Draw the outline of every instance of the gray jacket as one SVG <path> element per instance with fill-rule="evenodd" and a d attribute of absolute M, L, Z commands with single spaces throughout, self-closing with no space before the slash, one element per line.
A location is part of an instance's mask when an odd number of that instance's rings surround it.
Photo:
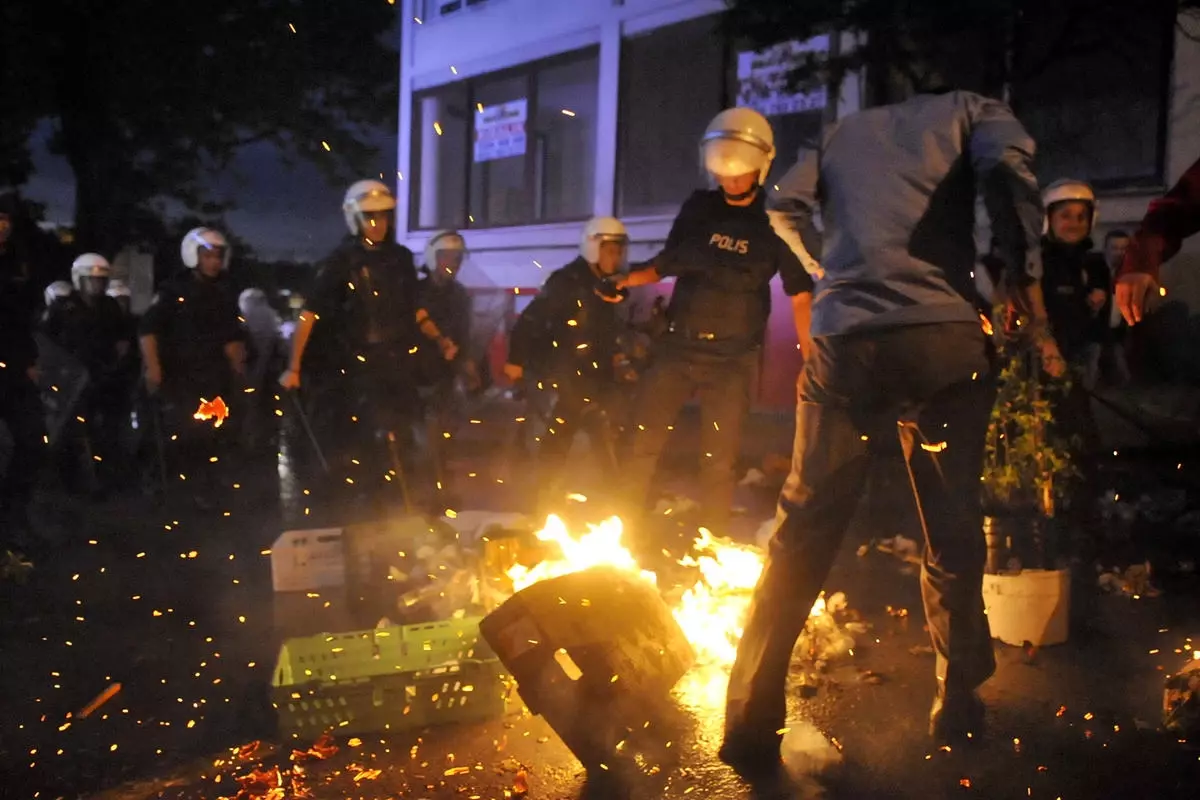
<path fill-rule="evenodd" d="M 940 95 L 921 95 L 899 104 L 864 110 L 827 127 L 818 146 L 802 151 L 798 161 L 772 190 L 768 209 L 777 232 L 796 250 L 802 247 L 799 234 L 810 232 L 813 213 L 819 204 L 823 238 L 812 318 L 812 335 L 837 335 L 862 330 L 941 322 L 977 321 L 975 199 L 981 194 L 991 223 L 992 255 L 1004 265 L 1005 279 L 1023 284 L 1041 278 L 1039 243 L 1044 218 L 1037 182 L 1030 169 L 1036 145 L 1006 104 L 972 93 L 954 92 Z"/>

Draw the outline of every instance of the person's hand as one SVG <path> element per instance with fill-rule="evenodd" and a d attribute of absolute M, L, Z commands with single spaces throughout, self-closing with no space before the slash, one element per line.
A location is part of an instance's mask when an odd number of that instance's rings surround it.
<path fill-rule="evenodd" d="M 523 377 L 523 368 L 522 366 L 510 363 L 506 363 L 503 368 L 503 372 L 506 378 L 514 384 L 520 381 Z"/>
<path fill-rule="evenodd" d="M 162 384 L 163 376 L 161 366 L 158 362 L 147 362 L 145 368 L 145 378 L 147 390 L 151 394 L 156 394 Z"/>
<path fill-rule="evenodd" d="M 279 378 L 279 383 L 284 389 L 291 390 L 298 389 L 301 384 L 301 378 L 299 370 L 288 368 Z"/>
<path fill-rule="evenodd" d="M 447 337 L 442 337 L 438 342 L 442 356 L 447 361 L 453 361 L 457 355 L 459 350 L 457 344 Z"/>
<path fill-rule="evenodd" d="M 604 292 L 599 289 L 595 289 L 594 293 L 599 297 L 606 302 L 615 304 L 621 302 L 627 298 L 622 294 L 620 288 L 616 286 L 615 282 L 610 282 L 610 285 L 614 287 L 612 292 Z"/>
<path fill-rule="evenodd" d="M 1147 309 L 1146 299 L 1156 290 L 1156 283 L 1153 277 L 1144 273 L 1127 273 L 1119 278 L 1115 287 L 1114 300 L 1126 323 L 1131 326 L 1141 321 Z"/>
<path fill-rule="evenodd" d="M 482 385 L 482 381 L 479 374 L 479 371 L 475 362 L 467 360 L 462 369 L 463 384 L 466 390 L 473 393 L 479 390 Z"/>
<path fill-rule="evenodd" d="M 1052 336 L 1047 335 L 1040 338 L 1037 343 L 1042 362 L 1043 370 L 1054 378 L 1061 378 L 1066 374 L 1067 364 L 1060 351 L 1056 342 Z"/>
<path fill-rule="evenodd" d="M 798 341 L 797 346 L 805 362 L 809 361 L 811 357 L 813 348 L 813 344 L 811 335 L 806 335 L 802 336 L 798 336 Z"/>
<path fill-rule="evenodd" d="M 1099 312 L 1103 307 L 1107 298 L 1107 293 L 1102 289 L 1097 288 L 1091 290 L 1087 297 L 1087 302 L 1093 313 Z"/>

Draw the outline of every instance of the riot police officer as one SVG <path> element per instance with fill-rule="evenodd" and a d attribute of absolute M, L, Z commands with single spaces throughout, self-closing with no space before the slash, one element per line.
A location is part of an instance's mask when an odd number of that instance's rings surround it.
<path fill-rule="evenodd" d="M 398 478 L 406 505 L 412 505 L 401 459 L 402 450 L 412 451 L 413 426 L 418 419 L 417 370 L 422 348 L 435 348 L 447 362 L 457 356 L 457 344 L 445 336 L 418 301 L 418 276 L 412 252 L 389 236 L 396 202 L 389 188 L 378 180 L 362 180 L 350 186 L 343 200 L 343 215 L 352 238 L 323 262 L 294 332 L 290 363 L 279 382 L 287 390 L 300 387 L 302 369 L 316 380 L 317 395 L 312 404 L 319 412 L 327 412 L 322 428 L 330 434 L 329 440 L 350 445 L 334 459 L 348 473 L 336 475 L 367 489 Z"/>
<path fill-rule="evenodd" d="M 128 362 L 131 342 L 126 321 L 116 301 L 106 294 L 112 270 L 108 260 L 96 253 L 84 253 L 75 259 L 71 268 L 73 290 L 65 297 L 55 299 L 47 308 L 42 325 L 43 332 L 87 369 L 88 382 L 74 414 L 84 422 L 72 426 L 75 435 L 70 438 L 71 447 L 63 455 L 79 456 L 78 448 L 82 447 L 84 458 L 64 461 L 65 478 L 75 478 L 75 467 L 81 462 L 90 475 L 93 468 L 103 484 L 112 486 L 123 470 L 120 455 L 122 433 L 129 420 L 122 369 Z"/>
<path fill-rule="evenodd" d="M 191 489 L 197 505 L 208 508 L 217 489 L 218 452 L 224 444 L 225 433 L 211 423 L 201 424 L 193 418 L 203 400 L 213 401 L 220 396 L 225 403 L 233 405 L 245 373 L 245 333 L 239 321 L 238 306 L 227 275 L 232 253 L 226 237 L 218 230 L 200 226 L 189 231 L 181 240 L 180 251 L 184 269 L 162 286 L 138 324 L 146 390 L 158 400 L 151 427 L 158 439 L 159 454 L 166 453 L 170 474 L 178 476 Z"/>
<path fill-rule="evenodd" d="M 615 306 L 625 298 L 612 281 L 627 261 L 628 234 L 624 225 L 613 217 L 597 217 L 588 222 L 582 234 L 578 258 L 552 273 L 513 328 L 505 374 L 512 381 L 522 380 L 529 371 L 531 382 L 554 394 L 549 427 L 538 448 L 540 507 L 558 501 L 565 475 L 564 463 L 576 431 L 585 430 L 606 479 L 616 477 L 614 446 L 608 408 L 613 398 L 620 326 Z"/>
<path fill-rule="evenodd" d="M 459 346 L 456 356 L 449 360 L 432 348 L 424 348 L 425 358 L 421 359 L 421 391 L 426 427 L 426 448 L 433 465 L 436 482 L 450 504 L 452 494 L 447 459 L 448 448 L 466 417 L 467 393 L 479 389 L 479 373 L 470 351 L 473 304 L 470 292 L 457 278 L 467 255 L 466 242 L 459 232 L 452 230 L 435 232 L 426 243 L 418 291 L 419 304 L 443 333 Z"/>
<path fill-rule="evenodd" d="M 720 188 L 694 192 L 678 213 L 663 250 L 644 268 L 632 272 L 619 285 L 636 287 L 671 275 L 677 279 L 667 311 L 668 331 L 658 340 L 654 366 L 646 376 L 633 417 L 629 458 L 623 469 L 624 493 L 640 509 L 675 416 L 694 393 L 699 396 L 701 416 L 701 524 L 723 535 L 728 531 L 742 421 L 748 409 L 750 384 L 756 366 L 770 308 L 770 281 L 779 273 L 785 291 L 792 298 L 800 344 L 807 342 L 807 313 L 813 282 L 796 255 L 774 232 L 765 210 L 763 185 L 775 155 L 773 131 L 765 117 L 750 108 L 732 108 L 718 114 L 708 126 L 700 145 L 704 167 Z"/>

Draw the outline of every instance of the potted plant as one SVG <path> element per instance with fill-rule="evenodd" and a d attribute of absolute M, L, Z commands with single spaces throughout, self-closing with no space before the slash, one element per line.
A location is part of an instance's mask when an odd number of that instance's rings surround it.
<path fill-rule="evenodd" d="M 999 355 L 998 391 L 987 434 L 983 477 L 984 533 L 987 545 L 984 593 L 993 635 L 1011 644 L 1052 644 L 1065 640 L 1070 579 L 1059 550 L 1057 510 L 1063 505 L 1074 469 L 1069 441 L 1055 431 L 1052 414 L 1057 399 L 1070 388 L 1067 379 L 1049 379 L 1042 371 L 1036 352 L 1011 339 L 1002 345 Z"/>

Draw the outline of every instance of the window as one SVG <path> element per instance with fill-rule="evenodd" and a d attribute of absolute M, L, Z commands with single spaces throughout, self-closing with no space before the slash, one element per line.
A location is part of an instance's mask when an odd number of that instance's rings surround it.
<path fill-rule="evenodd" d="M 787 41 L 755 52 L 747 46 L 738 47 L 730 60 L 728 76 L 733 103 L 752 107 L 764 114 L 770 123 L 775 137 L 776 157 L 767 180 L 768 186 L 782 177 L 795 163 L 800 149 L 818 141 L 825 118 L 829 92 L 824 85 L 804 86 L 788 89 L 787 77 L 809 52 L 828 50 L 829 36 L 819 36 L 805 42 Z"/>
<path fill-rule="evenodd" d="M 435 89 L 414 98 L 413 180 L 410 227 L 414 229 L 491 227 L 583 219 L 592 215 L 598 92 L 598 49 L 592 49 Z"/>
<path fill-rule="evenodd" d="M 529 75 L 515 75 L 478 82 L 474 90 L 474 145 L 470 154 L 470 222 L 493 226 L 518 224 L 531 221 L 532 197 L 527 128 L 529 84 Z"/>
<path fill-rule="evenodd" d="M 617 184 L 618 188 L 617 207 L 620 216 L 674 214 L 692 191 L 706 184 L 699 161 L 698 144 L 707 123 L 724 107 L 726 91 L 726 53 L 718 16 L 709 16 L 664 27 L 625 39 L 622 50 Z"/>
<path fill-rule="evenodd" d="M 412 187 L 410 227 L 417 229 L 455 228 L 462 226 L 466 201 L 467 162 L 464 156 L 470 141 L 472 117 L 465 83 L 457 83 L 414 98 L 413 111 L 415 122 L 412 140 Z"/>
<path fill-rule="evenodd" d="M 1145 4 L 1116 2 L 1093 3 L 1046 3 L 1033 5 L 1024 13 L 1012 92 L 1014 110 L 1038 143 L 1036 166 L 1039 181 L 1045 184 L 1062 177 L 1080 177 L 1101 187 L 1162 184 L 1169 64 L 1172 50 L 1174 10 L 1151 14 Z"/>

